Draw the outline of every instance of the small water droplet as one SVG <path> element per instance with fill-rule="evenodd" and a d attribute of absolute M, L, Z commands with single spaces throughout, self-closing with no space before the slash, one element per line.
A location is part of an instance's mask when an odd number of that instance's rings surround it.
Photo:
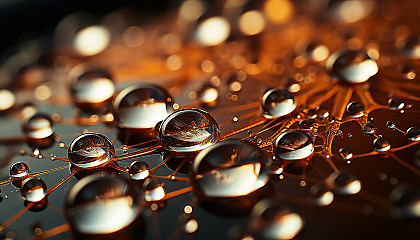
<path fill-rule="evenodd" d="M 420 128 L 418 127 L 411 127 L 407 129 L 406 134 L 407 138 L 411 141 L 416 142 L 416 141 L 420 141 Z"/>
<path fill-rule="evenodd" d="M 128 169 L 128 172 L 131 179 L 136 180 L 143 180 L 150 176 L 149 168 L 148 164 L 146 162 L 142 161 L 133 161 L 130 165 Z"/>
<path fill-rule="evenodd" d="M 273 150 L 277 158 L 287 160 L 294 160 L 303 159 L 308 157 L 312 154 L 314 150 L 314 146 L 312 140 L 309 136 L 302 132 L 294 130 L 290 130 L 292 131 L 287 131 L 278 136 L 273 145 Z"/>
<path fill-rule="evenodd" d="M 354 118 L 358 118 L 362 116 L 363 116 L 363 112 L 365 111 L 365 107 L 362 103 L 355 101 L 356 102 L 352 102 L 347 105 L 346 110 L 350 117 Z"/>
<path fill-rule="evenodd" d="M 303 120 L 299 122 L 299 128 L 303 130 L 312 130 L 313 128 L 313 124 L 307 120 Z"/>
<path fill-rule="evenodd" d="M 122 150 L 125 154 L 128 150 L 128 149 L 127 145 L 123 145 L 122 148 Z"/>
<path fill-rule="evenodd" d="M 184 227 L 184 231 L 189 234 L 191 234 L 195 233 L 198 229 L 199 225 L 198 226 L 198 222 L 197 220 L 193 218 L 189 218 L 185 223 Z"/>
<path fill-rule="evenodd" d="M 161 181 L 157 179 L 153 179 L 149 178 L 144 182 L 143 187 L 145 200 L 149 202 L 159 201 L 163 199 L 165 196 L 166 195 L 165 190 L 165 184 Z"/>
<path fill-rule="evenodd" d="M 378 152 L 382 152 L 387 151 L 391 148 L 391 146 L 388 140 L 384 138 L 375 138 L 373 142 L 373 150 Z"/>
<path fill-rule="evenodd" d="M 361 183 L 359 179 L 354 175 L 353 174 L 343 170 L 341 170 L 337 172 L 333 172 L 327 179 L 326 182 L 328 186 L 332 189 L 334 193 L 341 195 L 353 195 L 361 191 Z"/>
<path fill-rule="evenodd" d="M 389 121 L 387 121 L 386 124 L 387 129 L 394 130 L 396 126 L 395 122 Z"/>
<path fill-rule="evenodd" d="M 239 120 L 237 116 L 234 116 L 232 119 L 233 122 L 237 122 Z"/>
<path fill-rule="evenodd" d="M 371 123 L 369 122 L 365 124 L 365 126 L 364 124 L 362 128 L 364 133 L 367 134 L 374 134 L 376 130 L 375 126 Z"/>
<path fill-rule="evenodd" d="M 323 118 L 327 118 L 329 115 L 330 114 L 328 108 L 325 106 L 321 105 L 317 107 L 316 110 L 317 117 L 322 119 Z"/>
<path fill-rule="evenodd" d="M 330 191 L 323 185 L 316 184 L 311 187 L 310 192 L 311 196 L 314 198 L 313 201 L 317 206 L 326 206 L 330 205 L 333 201 L 334 200 L 334 196 L 332 192 Z"/>
<path fill-rule="evenodd" d="M 350 133 L 347 134 L 349 138 L 353 137 L 354 136 Z"/>
<path fill-rule="evenodd" d="M 317 113 L 315 109 L 310 108 L 305 111 L 305 116 L 309 119 L 315 119 L 317 117 Z"/>
<path fill-rule="evenodd" d="M 266 118 L 274 118 L 284 116 L 292 112 L 296 107 L 296 102 L 294 97 L 290 93 L 282 89 L 274 88 L 269 90 L 264 94 L 262 98 L 261 103 L 263 114 Z"/>
<path fill-rule="evenodd" d="M 16 162 L 10 167 L 9 176 L 12 178 L 22 178 L 28 176 L 30 170 L 28 165 L 24 162 Z"/>
<path fill-rule="evenodd" d="M 353 153 L 352 152 L 349 148 L 345 147 L 343 147 L 339 149 L 339 154 L 340 158 L 344 160 L 348 160 L 352 158 L 353 157 Z"/>
<path fill-rule="evenodd" d="M 24 200 L 30 202 L 37 202 L 41 200 L 45 197 L 47 189 L 47 187 L 45 183 L 42 179 L 38 178 L 26 178 L 22 183 L 22 185 L 20 189 L 21 194 Z"/>
<path fill-rule="evenodd" d="M 398 111 L 402 109 L 403 108 L 405 104 L 404 103 L 401 99 L 394 97 L 393 97 L 388 100 L 388 105 L 390 109 L 390 110 L 394 110 Z"/>

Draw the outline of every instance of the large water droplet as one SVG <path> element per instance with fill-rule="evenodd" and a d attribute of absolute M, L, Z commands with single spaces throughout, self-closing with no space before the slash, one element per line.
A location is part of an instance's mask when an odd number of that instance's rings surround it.
<path fill-rule="evenodd" d="M 370 58 L 368 54 L 364 51 L 360 50 L 353 50 L 345 49 L 336 52 L 329 57 L 326 64 L 328 70 L 333 77 L 337 77 L 338 79 L 347 83 L 352 83 L 352 84 L 365 82 L 367 80 L 378 72 L 378 66 L 376 62 Z"/>
<path fill-rule="evenodd" d="M 68 157 L 71 163 L 78 167 L 87 168 L 96 167 L 105 163 L 112 159 L 115 155 L 115 149 L 110 140 L 105 136 L 101 134 L 95 133 L 85 133 L 75 138 L 69 146 L 68 151 Z"/>
<path fill-rule="evenodd" d="M 273 145 L 273 150 L 277 158 L 285 160 L 294 160 L 303 159 L 308 157 L 312 154 L 314 150 L 313 141 L 309 136 L 302 132 L 294 130 L 290 130 L 292 131 L 287 131 L 278 136 Z"/>
<path fill-rule="evenodd" d="M 390 195 L 390 202 L 392 203 L 393 207 L 391 210 L 393 214 L 397 217 L 416 218 L 420 218 L 420 210 L 419 212 L 420 204 L 420 193 L 419 189 L 405 186 L 399 186 L 392 191 Z"/>
<path fill-rule="evenodd" d="M 95 174 L 84 178 L 75 184 L 69 192 L 66 199 L 66 214 L 73 229 L 83 234 L 109 234 L 120 230 L 126 227 L 135 220 L 139 213 L 137 193 L 126 179 Z"/>
<path fill-rule="evenodd" d="M 72 91 L 73 99 L 76 104 L 76 106 L 84 110 L 92 111 L 93 110 L 97 110 L 106 103 L 110 101 L 114 94 L 115 90 L 114 83 L 109 73 L 105 70 L 101 68 L 94 66 L 86 64 L 82 64 L 75 67 L 69 74 L 69 76 L 73 82 L 72 85 Z"/>
<path fill-rule="evenodd" d="M 384 138 L 375 138 L 373 142 L 373 150 L 378 152 L 382 152 L 387 151 L 391 148 L 391 146 L 388 140 Z"/>
<path fill-rule="evenodd" d="M 269 163 L 269 157 L 257 147 L 251 144 L 245 142 L 234 140 L 228 140 L 216 144 L 200 152 L 194 160 L 191 171 L 194 189 L 196 193 L 199 197 L 237 197 L 246 195 L 264 186 L 269 179 L 270 169 L 267 164 Z"/>
<path fill-rule="evenodd" d="M 284 116 L 292 112 L 296 107 L 296 103 L 295 99 L 292 94 L 287 91 L 282 89 L 275 88 L 267 91 L 263 96 L 261 102 L 261 106 L 263 111 L 263 115 L 267 118 L 274 118 Z"/>
<path fill-rule="evenodd" d="M 258 239 L 291 239 L 297 235 L 302 229 L 304 225 L 304 222 L 301 216 L 279 201 L 271 198 L 267 198 L 262 200 L 256 204 L 252 211 L 251 216 L 249 223 L 249 227 L 250 229 Z"/>
<path fill-rule="evenodd" d="M 24 162 L 15 162 L 10 168 L 9 174 L 11 178 L 22 178 L 28 176 L 30 170 L 28 165 Z"/>
<path fill-rule="evenodd" d="M 145 200 L 149 202 L 159 201 L 163 199 L 166 195 L 165 190 L 165 184 L 161 181 L 157 179 L 147 178 L 143 185 L 144 195 Z"/>
<path fill-rule="evenodd" d="M 20 189 L 21 194 L 24 200 L 30 202 L 37 202 L 41 200 L 45 197 L 47 189 L 47 187 L 45 183 L 42 179 L 38 178 L 26 178 L 22 183 L 22 185 Z"/>
<path fill-rule="evenodd" d="M 359 179 L 354 175 L 353 174 L 346 171 L 340 170 L 342 171 L 334 172 L 327 178 L 326 182 L 327 186 L 331 188 L 332 189 L 334 193 L 341 195 L 353 195 L 358 193 L 361 189 L 361 183 Z"/>
<path fill-rule="evenodd" d="M 404 106 L 405 105 L 403 101 L 400 99 L 396 97 L 393 97 L 388 100 L 388 105 L 390 109 L 390 110 L 394 110 L 398 111 L 402 109 Z"/>
<path fill-rule="evenodd" d="M 407 129 L 406 134 L 407 138 L 411 141 L 420 141 L 420 128 L 418 127 L 411 127 Z"/>
<path fill-rule="evenodd" d="M 363 111 L 365 110 L 365 106 L 361 103 L 356 101 L 354 102 L 352 102 L 347 105 L 346 110 L 350 117 L 355 118 L 357 118 L 363 116 Z"/>
<path fill-rule="evenodd" d="M 167 150 L 177 152 L 188 152 L 199 151 L 218 142 L 220 135 L 220 131 L 217 123 L 211 115 L 204 111 L 199 109 L 185 109 L 175 112 L 170 115 L 161 123 L 159 131 L 159 139 L 163 147 Z"/>
<path fill-rule="evenodd" d="M 135 161 L 131 163 L 129 167 L 129 174 L 131 179 L 136 180 L 143 180 L 147 178 L 150 174 L 149 169 L 149 167 L 147 163 L 143 161 Z"/>
<path fill-rule="evenodd" d="M 147 129 L 154 128 L 158 122 L 163 120 L 173 111 L 172 106 L 172 99 L 168 93 L 162 88 L 156 85 L 147 83 L 143 83 L 130 86 L 121 91 L 115 98 L 112 105 L 117 126 L 121 128 L 136 129 Z"/>

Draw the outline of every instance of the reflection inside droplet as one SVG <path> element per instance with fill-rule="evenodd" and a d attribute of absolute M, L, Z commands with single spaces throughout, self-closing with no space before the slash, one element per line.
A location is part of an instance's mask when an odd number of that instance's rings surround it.
<path fill-rule="evenodd" d="M 275 141 L 273 146 L 273 150 L 277 158 L 285 160 L 296 160 L 303 159 L 308 157 L 312 154 L 314 150 L 314 146 L 312 140 L 309 136 L 302 132 L 294 130 L 290 130 L 292 131 L 287 131 L 278 136 Z"/>
<path fill-rule="evenodd" d="M 47 187 L 45 183 L 42 179 L 38 178 L 26 178 L 22 183 L 22 185 L 20 189 L 21 194 L 24 200 L 30 202 L 37 202 L 41 200 L 45 197 L 47 189 Z"/>
<path fill-rule="evenodd" d="M 261 107 L 263 111 L 263 115 L 267 118 L 273 118 L 277 117 L 284 116 L 292 112 L 296 107 L 296 102 L 294 97 L 288 91 L 281 89 L 275 88 L 267 91 L 263 96 L 261 100 Z"/>

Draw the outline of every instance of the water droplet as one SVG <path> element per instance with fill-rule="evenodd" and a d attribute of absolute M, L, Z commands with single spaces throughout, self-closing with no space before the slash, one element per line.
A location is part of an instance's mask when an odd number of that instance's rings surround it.
<path fill-rule="evenodd" d="M 398 111 L 401 110 L 404 106 L 405 104 L 403 103 L 401 99 L 394 97 L 393 97 L 388 100 L 388 105 L 391 111 L 392 110 Z"/>
<path fill-rule="evenodd" d="M 378 72 L 378 66 L 376 62 L 370 58 L 368 54 L 364 51 L 360 50 L 353 50 L 345 49 L 336 52 L 329 57 L 326 64 L 327 68 L 331 75 L 346 83 L 352 83 L 352 84 L 365 82 L 367 80 Z"/>
<path fill-rule="evenodd" d="M 418 127 L 411 127 L 407 129 L 406 134 L 407 138 L 411 141 L 415 142 L 416 141 L 420 141 L 420 128 Z"/>
<path fill-rule="evenodd" d="M 191 234 L 195 233 L 198 229 L 199 225 L 198 226 L 198 222 L 197 220 L 193 218 L 189 218 L 185 223 L 184 227 L 184 231 L 189 234 Z"/>
<path fill-rule="evenodd" d="M 350 195 L 357 194 L 361 189 L 361 183 L 359 179 L 354 175 L 353 174 L 346 171 L 341 170 L 337 172 L 334 172 L 327 178 L 326 183 L 328 187 L 332 189 L 334 193 L 341 195 Z"/>
<path fill-rule="evenodd" d="M 269 118 L 274 118 L 284 116 L 292 112 L 296 107 L 296 102 L 294 97 L 290 93 L 282 89 L 274 88 L 267 91 L 263 96 L 261 101 L 261 105 L 263 112 L 264 117 Z"/>
<path fill-rule="evenodd" d="M 92 167 L 96 167 L 105 163 L 112 159 L 115 155 L 115 151 L 114 147 L 109 139 L 105 136 L 101 134 L 95 133 L 86 133 L 79 136 L 73 140 L 68 149 L 68 157 L 71 163 L 79 167 L 85 168 Z"/>
<path fill-rule="evenodd" d="M 314 198 L 313 201 L 315 205 L 320 206 L 326 206 L 330 205 L 333 201 L 334 200 L 334 196 L 332 192 L 327 189 L 324 185 L 315 185 L 311 187 L 310 192 L 313 198 Z"/>
<path fill-rule="evenodd" d="M 77 107 L 84 110 L 89 111 L 96 111 L 106 103 L 110 101 L 114 94 L 115 90 L 114 83 L 110 75 L 106 70 L 99 67 L 86 64 L 82 64 L 77 66 L 69 73 L 69 77 L 72 81 L 72 93 L 74 101 Z"/>
<path fill-rule="evenodd" d="M 239 120 L 237 116 L 234 116 L 232 119 L 233 122 L 237 122 Z"/>
<path fill-rule="evenodd" d="M 362 128 L 364 133 L 367 134 L 374 134 L 376 129 L 372 123 L 369 122 L 365 124 Z"/>
<path fill-rule="evenodd" d="M 195 191 L 200 198 L 205 197 L 235 197 L 244 196 L 254 191 L 263 187 L 269 179 L 270 169 L 268 166 L 269 158 L 265 153 L 255 146 L 245 142 L 234 140 L 219 142 L 212 146 L 201 151 L 194 160 L 191 171 L 192 177 L 192 182 Z"/>
<path fill-rule="evenodd" d="M 38 178 L 26 178 L 22 183 L 22 185 L 20 189 L 21 194 L 24 200 L 30 202 L 37 202 L 41 200 L 45 197 L 47 189 L 47 187 L 45 183 L 42 179 Z"/>
<path fill-rule="evenodd" d="M 28 165 L 24 162 L 15 162 L 10 168 L 9 174 L 11 178 L 22 178 L 28 176 L 30 170 Z"/>
<path fill-rule="evenodd" d="M 160 126 L 159 133 L 159 139 L 163 147 L 168 151 L 183 152 L 188 152 L 199 151 L 219 141 L 220 135 L 220 131 L 217 123 L 211 115 L 204 111 L 199 109 L 184 109 L 173 113 L 164 120 Z"/>
<path fill-rule="evenodd" d="M 406 79 L 412 79 L 416 78 L 416 73 L 412 66 L 405 64 L 401 64 L 397 66 L 397 71 L 401 73 Z"/>
<path fill-rule="evenodd" d="M 350 133 L 348 133 L 348 137 L 350 138 L 354 136 Z"/>
<path fill-rule="evenodd" d="M 192 206 L 190 205 L 186 205 L 184 208 L 184 213 L 189 214 L 191 214 L 193 210 Z"/>
<path fill-rule="evenodd" d="M 16 98 L 14 93 L 7 89 L 0 89 L 0 111 L 5 111 L 11 108 L 15 105 L 16 101 Z"/>
<path fill-rule="evenodd" d="M 53 133 L 53 122 L 49 116 L 44 114 L 38 113 L 31 116 L 25 120 L 22 126 L 23 131 L 26 137 L 30 139 L 30 140 L 34 139 L 44 139 L 50 137 Z"/>
<path fill-rule="evenodd" d="M 299 122 L 299 128 L 303 130 L 312 130 L 313 128 L 313 124 L 307 120 L 303 120 Z"/>
<path fill-rule="evenodd" d="M 404 37 L 397 40 L 396 44 L 398 49 L 400 50 L 401 54 L 409 58 L 414 59 L 418 59 L 420 58 L 420 54 L 419 50 L 420 46 L 420 39 L 418 35 L 409 35 L 411 36 Z"/>
<path fill-rule="evenodd" d="M 276 160 L 272 162 L 270 166 L 271 172 L 271 174 L 278 175 L 282 173 L 283 173 L 283 163 L 282 161 L 278 161 Z"/>
<path fill-rule="evenodd" d="M 166 195 L 165 190 L 165 184 L 161 181 L 157 179 L 153 179 L 149 178 L 144 182 L 143 187 L 145 200 L 149 202 L 159 201 L 163 199 L 165 196 Z"/>
<path fill-rule="evenodd" d="M 316 110 L 311 108 L 309 110 L 308 108 L 305 112 L 305 116 L 309 119 L 315 119 L 317 116 Z"/>
<path fill-rule="evenodd" d="M 387 121 L 386 124 L 387 129 L 392 130 L 394 130 L 396 126 L 395 122 L 389 121 Z"/>
<path fill-rule="evenodd" d="M 288 78 L 288 80 L 285 87 L 286 88 L 288 92 L 292 93 L 296 93 L 300 91 L 301 87 L 299 83 L 296 79 L 292 78 Z"/>
<path fill-rule="evenodd" d="M 373 142 L 373 150 L 378 152 L 382 152 L 387 151 L 391 148 L 391 146 L 388 140 L 384 138 L 375 138 Z"/>
<path fill-rule="evenodd" d="M 353 157 L 353 153 L 352 152 L 349 148 L 345 147 L 343 147 L 339 149 L 339 154 L 340 158 L 344 160 L 348 160 L 352 158 Z"/>
<path fill-rule="evenodd" d="M 312 42 L 308 44 L 305 49 L 305 53 L 309 59 L 310 59 L 315 62 L 319 62 L 325 60 L 329 55 L 329 51 L 328 47 L 324 44 L 317 42 Z"/>
<path fill-rule="evenodd" d="M 102 175 L 96 174 L 84 178 L 77 182 L 72 188 L 67 195 L 65 212 L 73 229 L 82 234 L 109 234 L 120 230 L 126 227 L 134 221 L 138 215 L 138 200 L 137 193 L 127 180 L 117 177 L 112 177 L 108 175 Z"/>
<path fill-rule="evenodd" d="M 254 139 L 257 144 L 261 144 L 263 141 L 262 137 L 260 136 L 254 136 Z"/>
<path fill-rule="evenodd" d="M 112 104 L 116 123 L 119 128 L 134 129 L 150 129 L 155 127 L 158 122 L 163 120 L 173 111 L 172 106 L 172 98 L 164 89 L 156 85 L 148 83 L 143 83 L 130 86 L 122 90 L 115 98 Z"/>
<path fill-rule="evenodd" d="M 218 89 L 215 87 L 211 85 L 206 85 L 202 87 L 198 94 L 201 104 L 207 107 L 215 107 L 218 101 L 219 95 Z"/>
<path fill-rule="evenodd" d="M 390 197 L 390 201 L 394 207 L 390 210 L 396 217 L 407 218 L 420 218 L 420 211 L 418 210 L 420 205 L 420 192 L 418 188 L 409 187 L 405 186 L 398 186 L 391 192 Z"/>
<path fill-rule="evenodd" d="M 354 118 L 358 118 L 362 116 L 363 116 L 363 111 L 365 111 L 365 107 L 362 103 L 355 101 L 350 103 L 349 103 L 346 108 L 346 110 L 350 117 Z"/>
<path fill-rule="evenodd" d="M 303 159 L 309 157 L 313 153 L 314 149 L 312 140 L 309 136 L 302 132 L 294 130 L 290 130 L 292 131 L 287 131 L 278 136 L 273 145 L 273 150 L 277 158 L 287 160 L 294 160 Z"/>
<path fill-rule="evenodd" d="M 329 112 L 328 108 L 322 105 L 321 105 L 317 107 L 316 110 L 317 117 L 323 119 L 321 118 L 325 118 L 329 116 Z"/>
<path fill-rule="evenodd" d="M 146 179 L 149 175 L 150 174 L 149 169 L 149 167 L 147 163 L 143 161 L 135 161 L 131 163 L 129 167 L 129 174 L 132 180 L 142 180 Z"/>
<path fill-rule="evenodd" d="M 304 222 L 300 215 L 287 206 L 281 203 L 280 201 L 269 198 L 266 198 L 257 203 L 254 207 L 251 213 L 251 217 L 249 221 L 249 227 L 252 232 L 256 234 L 257 239 L 291 239 L 297 235 L 302 229 L 304 225 Z"/>

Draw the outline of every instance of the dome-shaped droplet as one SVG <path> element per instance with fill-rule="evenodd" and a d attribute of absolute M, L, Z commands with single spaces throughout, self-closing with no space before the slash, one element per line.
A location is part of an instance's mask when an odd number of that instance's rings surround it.
<path fill-rule="evenodd" d="M 5 111 L 12 108 L 15 104 L 16 102 L 16 98 L 14 93 L 7 89 L 0 89 L 0 111 Z"/>
<path fill-rule="evenodd" d="M 44 139 L 50 137 L 53 133 L 53 122 L 49 116 L 44 114 L 43 114 L 38 113 L 31 116 L 25 120 L 22 126 L 25 136 L 30 139 Z"/>
<path fill-rule="evenodd" d="M 30 170 L 28 164 L 27 164 L 24 162 L 15 162 L 10 168 L 9 174 L 11 178 L 22 178 L 28 176 Z"/>
<path fill-rule="evenodd" d="M 376 130 L 375 126 L 372 123 L 368 122 L 369 123 L 364 124 L 362 128 L 362 129 L 365 134 L 374 134 Z"/>
<path fill-rule="evenodd" d="M 420 39 L 419 35 L 412 35 L 398 39 L 396 43 L 397 47 L 400 51 L 403 56 L 413 59 L 419 59 L 420 57 L 420 50 L 419 52 L 420 46 Z"/>
<path fill-rule="evenodd" d="M 172 98 L 164 89 L 156 85 L 147 83 L 143 83 L 141 84 L 133 85 L 124 89 L 116 96 L 112 105 L 117 126 L 121 128 L 136 129 L 145 129 L 154 128 L 158 122 L 164 120 L 172 111 Z"/>
<path fill-rule="evenodd" d="M 392 209 L 391 210 L 393 214 L 397 217 L 416 218 L 420 218 L 420 210 L 419 212 L 420 204 L 420 189 L 404 186 L 398 186 L 391 192 L 390 197 L 390 201 L 392 205 Z"/>
<path fill-rule="evenodd" d="M 398 111 L 402 109 L 404 106 L 405 105 L 403 101 L 399 98 L 395 97 L 391 97 L 388 101 L 388 105 L 390 109 L 390 110 L 394 110 Z"/>
<path fill-rule="evenodd" d="M 38 178 L 26 178 L 22 183 L 20 190 L 22 196 L 25 201 L 32 202 L 37 202 L 41 200 L 45 197 L 47 189 L 47 187 L 45 183 L 42 179 Z"/>
<path fill-rule="evenodd" d="M 311 60 L 315 62 L 319 62 L 325 60 L 329 55 L 329 51 L 328 47 L 324 44 L 319 42 L 312 42 L 308 44 L 307 44 L 304 50 L 307 57 Z"/>
<path fill-rule="evenodd" d="M 310 192 L 313 199 L 314 204 L 318 206 L 325 206 L 329 205 L 333 202 L 334 198 L 334 196 L 332 192 L 327 189 L 324 185 L 315 185 L 311 187 Z"/>
<path fill-rule="evenodd" d="M 323 119 L 321 118 L 325 118 L 328 117 L 330 113 L 329 112 L 328 108 L 325 106 L 321 105 L 316 108 L 316 113 L 317 117 Z"/>
<path fill-rule="evenodd" d="M 126 227 L 135 220 L 139 213 L 137 192 L 133 188 L 128 181 L 122 178 L 113 177 L 106 175 L 95 174 L 82 179 L 74 185 L 67 195 L 65 211 L 73 230 L 83 234 L 109 234 L 120 230 Z"/>
<path fill-rule="evenodd" d="M 159 131 L 159 139 L 163 147 L 167 150 L 177 152 L 188 152 L 199 151 L 219 141 L 220 135 L 220 131 L 217 123 L 211 115 L 204 111 L 199 109 L 185 109 L 175 112 L 170 115 L 161 123 Z"/>
<path fill-rule="evenodd" d="M 339 154 L 340 158 L 344 160 L 348 160 L 352 158 L 353 157 L 353 153 L 352 152 L 349 148 L 345 147 L 343 147 L 339 149 Z"/>
<path fill-rule="evenodd" d="M 129 167 L 129 171 L 128 171 L 131 178 L 131 179 L 136 180 L 143 180 L 147 178 L 150 174 L 149 169 L 149 167 L 147 163 L 143 161 L 135 161 L 131 163 Z"/>
<path fill-rule="evenodd" d="M 407 129 L 406 134 L 407 138 L 411 141 L 420 141 L 420 128 L 418 127 L 411 127 Z"/>
<path fill-rule="evenodd" d="M 303 228 L 304 224 L 302 217 L 287 206 L 283 204 L 278 200 L 267 198 L 257 203 L 254 207 L 251 213 L 251 217 L 249 223 L 249 228 L 256 237 L 256 239 L 291 239 L 297 235 Z"/>
<path fill-rule="evenodd" d="M 275 141 L 273 145 L 273 150 L 277 158 L 285 160 L 294 160 L 303 159 L 309 157 L 313 153 L 314 149 L 313 141 L 309 136 L 302 132 L 294 130 L 290 130 L 292 131 L 287 131 L 278 136 Z"/>
<path fill-rule="evenodd" d="M 115 149 L 110 140 L 105 136 L 101 134 L 95 133 L 85 133 L 75 138 L 69 146 L 68 151 L 68 157 L 71 163 L 78 167 L 87 168 L 96 167 L 107 162 L 112 159 L 115 155 Z"/>
<path fill-rule="evenodd" d="M 362 103 L 355 101 L 350 103 L 349 103 L 346 108 L 346 110 L 350 117 L 355 118 L 357 118 L 363 116 L 363 112 L 365 111 L 365 107 Z"/>
<path fill-rule="evenodd" d="M 378 152 L 382 152 L 387 151 L 391 148 L 391 146 L 388 140 L 384 138 L 375 138 L 373 142 L 373 150 Z"/>
<path fill-rule="evenodd" d="M 269 161 L 269 157 L 257 147 L 248 143 L 236 140 L 221 141 L 212 146 L 201 151 L 196 157 L 192 165 L 191 172 L 192 183 L 196 193 L 200 197 L 235 197 L 244 196 L 264 186 L 269 179 L 270 169 L 268 165 Z"/>
<path fill-rule="evenodd" d="M 287 82 L 285 86 L 286 90 L 291 93 L 295 93 L 299 92 L 301 88 L 300 84 L 296 79 L 292 78 L 288 78 L 287 81 Z"/>
<path fill-rule="evenodd" d="M 317 113 L 315 109 L 310 108 L 305 111 L 305 116 L 309 119 L 315 119 L 317 117 Z"/>
<path fill-rule="evenodd" d="M 261 105 L 264 117 L 269 118 L 274 118 L 284 116 L 292 112 L 296 107 L 296 103 L 295 99 L 292 94 L 287 91 L 282 89 L 275 88 L 267 91 L 263 96 L 261 101 Z"/>
<path fill-rule="evenodd" d="M 72 93 L 74 101 L 78 107 L 84 110 L 92 110 L 97 109 L 107 102 L 109 102 L 113 96 L 115 92 L 115 88 L 114 83 L 109 73 L 104 69 L 91 65 L 86 64 L 82 64 L 75 67 L 69 74 L 69 76 L 73 82 L 72 85 Z"/>
<path fill-rule="evenodd" d="M 334 172 L 327 178 L 326 183 L 329 188 L 331 188 L 334 193 L 341 195 L 350 195 L 357 194 L 361 189 L 361 183 L 359 179 L 354 175 L 353 174 L 346 171 L 337 171 L 339 172 Z"/>
<path fill-rule="evenodd" d="M 299 128 L 303 130 L 309 130 L 313 129 L 313 124 L 307 120 L 303 120 L 299 122 Z"/>
<path fill-rule="evenodd" d="M 157 179 L 147 178 L 143 185 L 144 195 L 145 200 L 149 202 L 158 201 L 162 200 L 165 196 L 166 195 L 165 190 L 165 184 L 161 181 Z"/>
<path fill-rule="evenodd" d="M 345 49 L 336 52 L 329 57 L 326 64 L 328 70 L 332 76 L 337 78 L 343 82 L 355 84 L 356 83 L 361 83 L 366 81 L 378 72 L 378 66 L 376 62 L 370 58 L 368 54 L 364 51 L 360 50 L 353 50 Z"/>
<path fill-rule="evenodd" d="M 389 121 L 387 121 L 386 124 L 387 129 L 394 130 L 396 126 L 395 122 Z"/>

